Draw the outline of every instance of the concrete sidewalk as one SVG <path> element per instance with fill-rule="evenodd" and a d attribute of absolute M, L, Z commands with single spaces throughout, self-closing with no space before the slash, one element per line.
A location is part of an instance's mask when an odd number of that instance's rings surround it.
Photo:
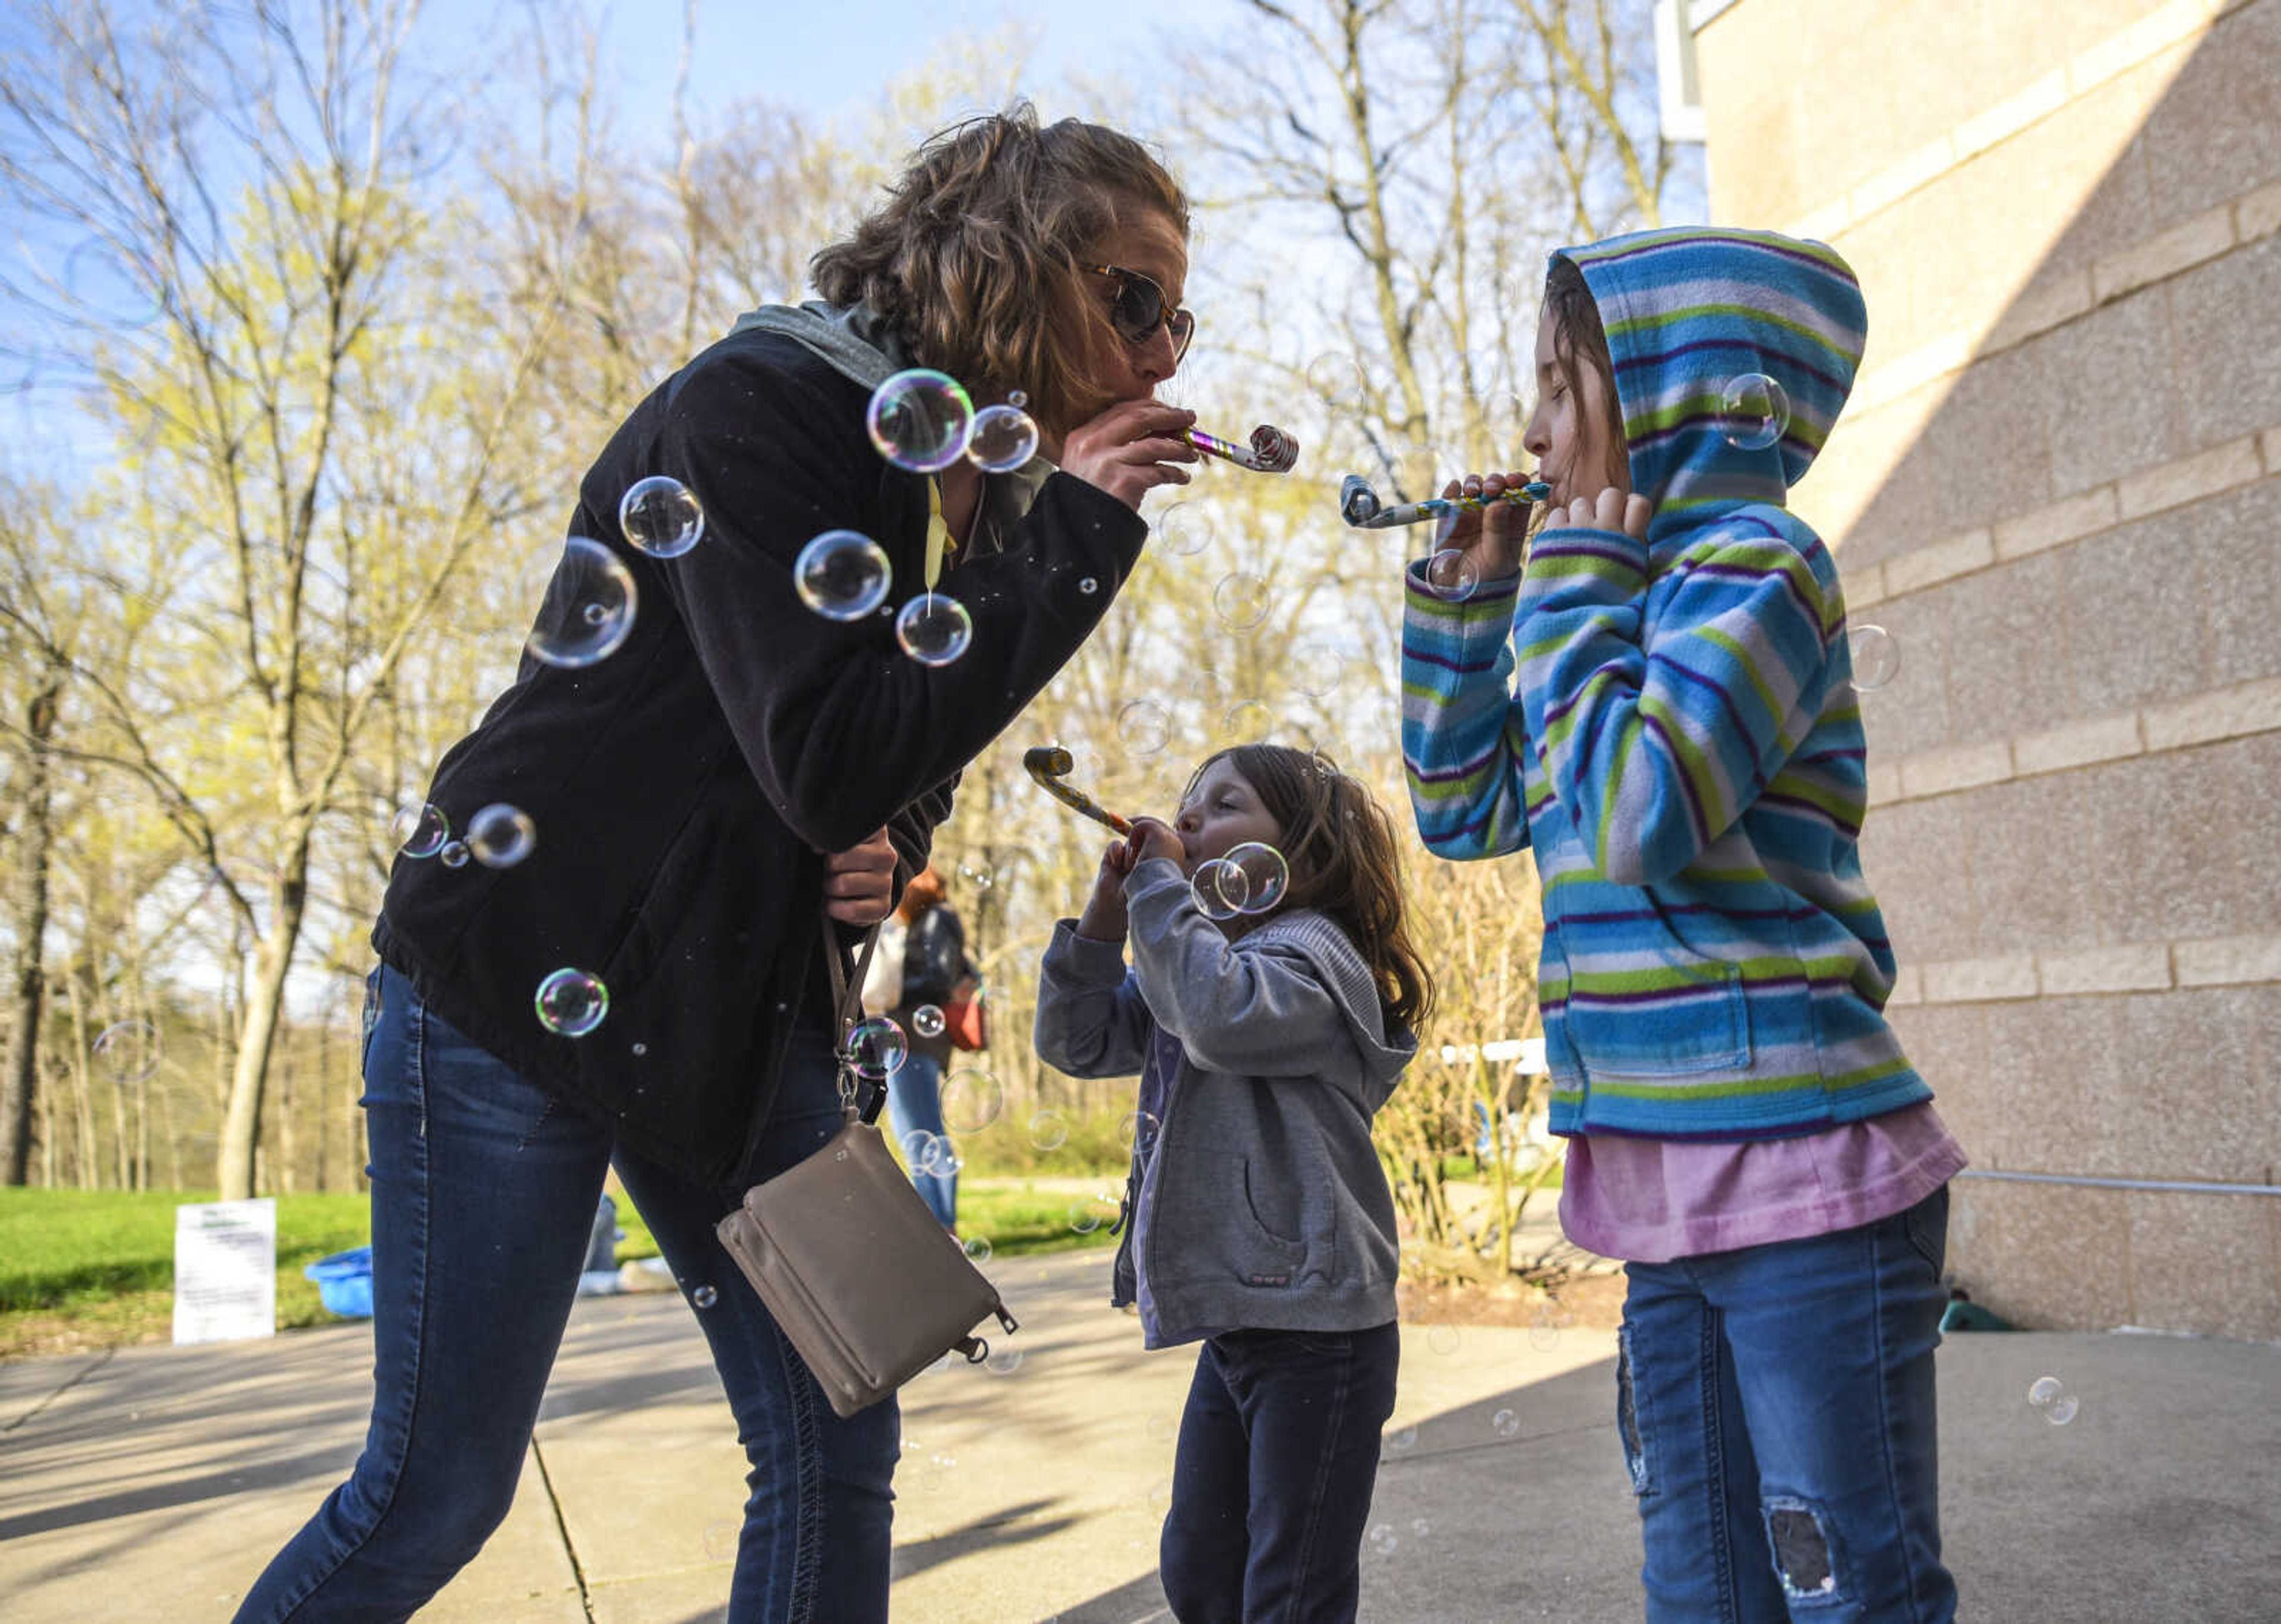
<path fill-rule="evenodd" d="M 1941 1353 L 1945 1530 L 1969 1620 L 2240 1624 L 2281 1619 L 2281 1348 L 2143 1336 L 2022 1334 L 1952 1337 Z M 355 1458 L 369 1402 L 369 1331 L 349 1325 L 261 1342 L 0 1365 L 0 1612 L 12 1622 L 227 1620 L 247 1583 Z M 1166 1618 L 1154 1572 L 1155 1536 L 1192 1354 L 1142 1354 L 1134 1321 L 1105 1307 L 1106 1252 L 994 1266 L 1023 1326 L 1021 1367 L 1006 1376 L 963 1368 L 922 1379 L 907 1392 L 894 1597 L 897 1619 L 922 1624 L 1133 1624 Z M 1361 1615 L 1374 1624 L 1460 1624 L 1520 1619 L 1626 1622 L 1641 1617 L 1636 1531 L 1612 1424 L 1613 1338 L 1608 1333 L 1407 1328 L 1401 1402 L 1377 1486 Z M 673 1296 L 586 1301 L 576 1311 L 514 1512 L 483 1554 L 421 1617 L 465 1624 L 692 1624 L 722 1619 L 745 1463 L 691 1310 Z M 2025 1402 L 2031 1381 L 2058 1376 L 2081 1404 L 2065 1427 Z"/>

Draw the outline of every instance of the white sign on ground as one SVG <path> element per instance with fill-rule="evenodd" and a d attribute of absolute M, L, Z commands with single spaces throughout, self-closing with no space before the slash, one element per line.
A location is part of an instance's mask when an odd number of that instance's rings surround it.
<path fill-rule="evenodd" d="M 275 1329 L 276 1208 L 274 1197 L 177 1206 L 173 1340 L 177 1344 L 271 1336 Z"/>

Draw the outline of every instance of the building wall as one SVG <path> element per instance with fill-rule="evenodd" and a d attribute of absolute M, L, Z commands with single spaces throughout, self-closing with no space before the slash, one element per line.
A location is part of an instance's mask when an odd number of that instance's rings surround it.
<path fill-rule="evenodd" d="M 1863 697 L 1873 800 L 1862 848 L 1903 968 L 1892 1018 L 1979 1171 L 2247 1186 L 2281 1185 L 2281 0 L 1696 0 L 1713 220 L 1788 230 L 1836 244 L 1862 278 L 1871 329 L 1862 377 L 1843 420 L 1793 505 L 1835 545 L 1853 624 L 1881 624 L 1899 640 L 1898 676 Z M 2029 1326 L 2142 1326 L 2281 1340 L 2281 1198 L 2261 1193 L 2177 1193 L 1967 1179 L 1957 1185 L 1951 1266 L 1977 1300 Z"/>

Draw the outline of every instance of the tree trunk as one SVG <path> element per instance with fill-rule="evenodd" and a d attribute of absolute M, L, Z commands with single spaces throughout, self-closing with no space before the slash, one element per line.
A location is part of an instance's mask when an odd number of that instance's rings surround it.
<path fill-rule="evenodd" d="M 253 1195 L 264 1087 L 282 1009 L 284 988 L 305 910 L 306 834 L 292 848 L 284 871 L 274 889 L 270 929 L 258 945 L 253 981 L 245 994 L 226 1114 L 218 1150 L 217 1179 L 222 1201 L 245 1199 Z"/>
<path fill-rule="evenodd" d="M 11 1046 L 0 1079 L 0 1182 L 19 1187 L 27 1183 L 33 1104 L 36 1087 L 44 986 L 43 943 L 49 903 L 52 795 L 46 745 L 54 729 L 59 679 L 52 675 L 28 707 L 27 731 L 32 741 L 26 778 L 21 855 L 23 894 L 16 983 L 12 992 Z"/>

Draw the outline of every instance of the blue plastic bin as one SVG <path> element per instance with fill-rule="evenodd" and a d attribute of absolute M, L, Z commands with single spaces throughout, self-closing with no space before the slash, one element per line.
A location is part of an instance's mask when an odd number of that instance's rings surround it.
<path fill-rule="evenodd" d="M 317 1284 L 324 1307 L 337 1315 L 347 1317 L 371 1317 L 373 1313 L 372 1280 L 372 1248 L 364 1246 L 329 1257 L 305 1266 L 304 1275 Z"/>

